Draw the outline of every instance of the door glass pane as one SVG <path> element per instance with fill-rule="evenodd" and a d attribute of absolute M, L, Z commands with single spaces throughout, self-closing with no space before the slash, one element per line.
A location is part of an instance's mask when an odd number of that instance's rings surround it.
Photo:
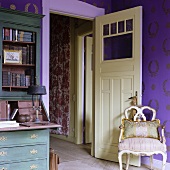
<path fill-rule="evenodd" d="M 109 24 L 105 25 L 103 27 L 103 34 L 104 36 L 109 35 Z"/>
<path fill-rule="evenodd" d="M 131 19 L 129 20 L 127 20 L 126 23 L 126 31 L 133 31 L 133 20 Z"/>
<path fill-rule="evenodd" d="M 116 34 L 117 32 L 117 23 L 112 23 L 111 26 L 111 34 Z"/>
<path fill-rule="evenodd" d="M 120 33 L 124 32 L 124 21 L 120 21 L 119 23 L 118 21 L 118 33 Z"/>
<path fill-rule="evenodd" d="M 118 35 L 120 36 L 114 36 L 106 38 L 103 39 L 104 47 L 104 59 L 105 61 L 108 60 L 123 59 L 128 58 L 132 58 L 132 41 L 133 43 L 132 37 L 132 33 L 128 33 L 130 34 Z"/>

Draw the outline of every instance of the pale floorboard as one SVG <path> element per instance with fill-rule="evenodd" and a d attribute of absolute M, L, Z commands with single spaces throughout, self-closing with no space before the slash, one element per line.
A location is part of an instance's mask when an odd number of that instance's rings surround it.
<path fill-rule="evenodd" d="M 91 156 L 90 153 L 90 145 L 77 145 L 70 142 L 64 141 L 60 139 L 54 138 L 56 137 L 51 137 L 50 140 L 50 144 L 51 148 L 55 149 L 59 156 L 60 160 L 59 166 L 59 170 L 119 170 L 119 166 L 118 163 L 97 159 Z M 148 170 L 148 168 L 144 167 L 135 167 L 131 166 L 130 165 L 129 170 Z"/>

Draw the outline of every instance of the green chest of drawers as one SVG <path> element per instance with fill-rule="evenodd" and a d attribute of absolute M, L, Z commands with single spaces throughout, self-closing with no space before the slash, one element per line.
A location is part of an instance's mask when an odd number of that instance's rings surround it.
<path fill-rule="evenodd" d="M 16 131 L 0 132 L 0 170 L 49 170 L 49 129 L 44 129 L 42 130 L 30 130 Z"/>

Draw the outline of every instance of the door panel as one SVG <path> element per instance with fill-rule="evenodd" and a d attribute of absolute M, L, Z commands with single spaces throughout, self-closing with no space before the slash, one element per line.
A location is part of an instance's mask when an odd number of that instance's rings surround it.
<path fill-rule="evenodd" d="M 119 127 L 125 110 L 130 104 L 128 98 L 135 95 L 136 91 L 138 92 L 138 104 L 141 104 L 141 82 L 142 74 L 141 70 L 142 66 L 142 27 L 142 7 L 136 7 L 134 8 L 99 17 L 96 18 L 95 23 L 95 51 L 95 118 L 95 157 L 114 161 L 118 162 L 118 149 Z M 136 158 L 131 160 L 131 164 L 138 166 L 140 165 L 140 158 Z"/>
<path fill-rule="evenodd" d="M 85 61 L 86 65 L 85 74 L 85 106 L 85 143 L 91 143 L 92 141 L 92 96 L 93 92 L 92 85 L 92 44 L 93 42 L 92 37 L 86 37 L 86 53 Z"/>

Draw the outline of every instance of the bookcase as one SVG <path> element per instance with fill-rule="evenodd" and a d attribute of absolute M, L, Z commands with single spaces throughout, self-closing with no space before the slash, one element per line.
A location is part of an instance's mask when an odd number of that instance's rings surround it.
<path fill-rule="evenodd" d="M 0 99 L 11 100 L 15 99 L 20 100 L 28 99 L 31 97 L 27 93 L 28 86 L 33 85 L 40 82 L 40 61 L 41 41 L 40 37 L 41 31 L 41 23 L 42 15 L 19 11 L 6 9 L 4 8 L 0 8 Z"/>

